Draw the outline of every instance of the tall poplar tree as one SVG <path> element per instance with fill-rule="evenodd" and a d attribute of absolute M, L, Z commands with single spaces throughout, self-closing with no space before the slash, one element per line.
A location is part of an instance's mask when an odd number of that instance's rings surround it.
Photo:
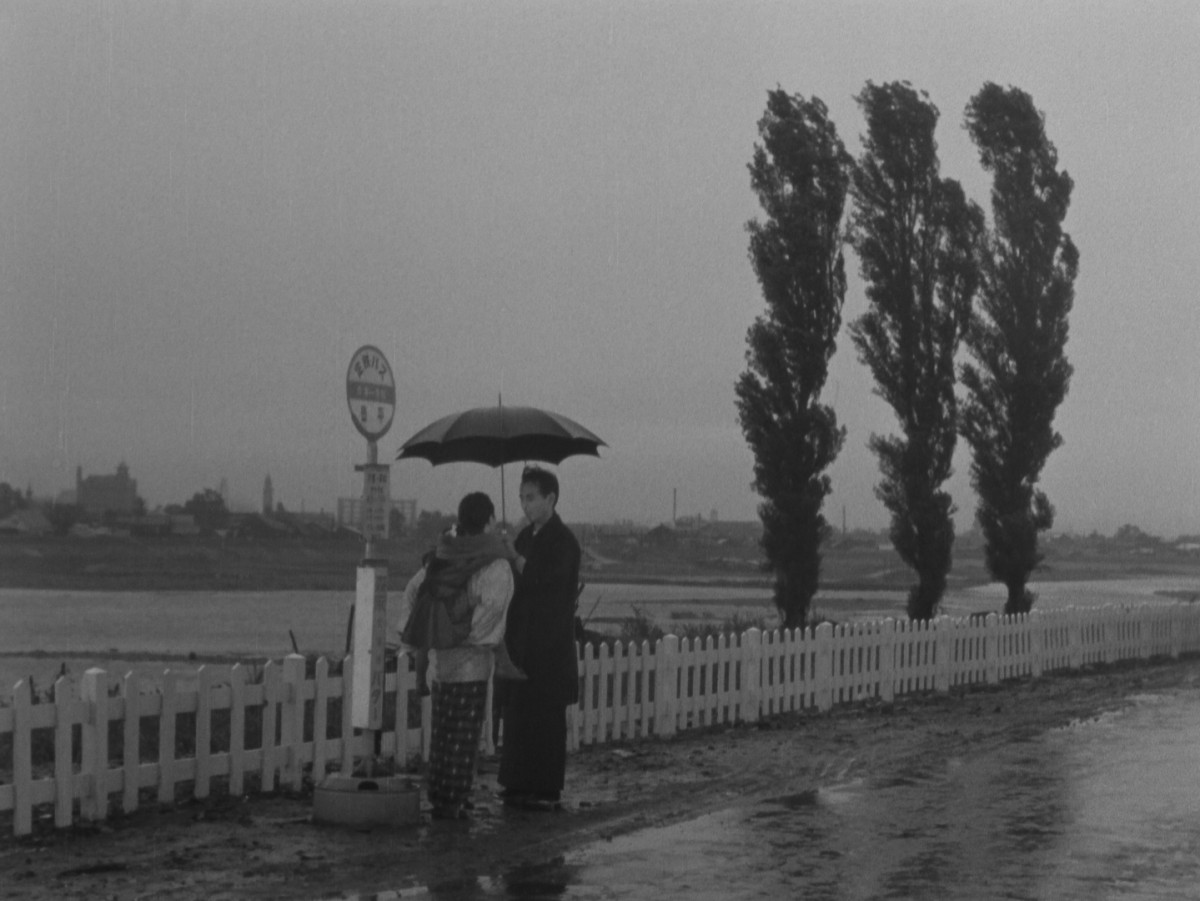
<path fill-rule="evenodd" d="M 968 103 L 964 123 L 980 153 L 981 164 L 992 176 L 992 224 L 984 257 L 981 302 L 965 338 L 973 361 L 963 367 L 962 380 L 967 392 L 961 431 L 974 452 L 970 475 L 979 499 L 976 517 L 985 538 L 985 560 L 991 576 L 1007 585 L 1006 613 L 1027 612 L 1035 598 L 1026 588 L 1029 576 L 1042 557 L 1038 549 L 1038 533 L 1052 527 L 1054 510 L 1046 495 L 1036 487 L 1046 460 L 1063 441 L 1052 425 L 1056 411 L 1068 392 L 1072 368 L 1064 354 L 1079 254 L 1063 227 L 1074 183 L 1065 171 L 1059 171 L 1056 149 L 1046 136 L 1043 117 L 1025 91 L 988 83 Z"/>
<path fill-rule="evenodd" d="M 786 628 L 803 627 L 820 578 L 820 545 L 828 527 L 820 510 L 831 486 L 825 471 L 840 451 L 845 435 L 832 408 L 819 402 L 841 321 L 845 287 L 842 220 L 852 162 L 822 102 L 778 90 L 770 91 L 750 169 L 751 184 L 765 213 L 765 221 L 749 221 L 749 255 L 768 307 L 747 331 L 747 369 L 735 384 L 740 423 L 755 457 L 753 486 L 764 499 L 758 510 L 763 524 L 762 546 L 775 577 L 774 598 Z"/>
<path fill-rule="evenodd" d="M 901 435 L 872 435 L 868 444 L 879 460 L 882 479 L 875 491 L 891 515 L 890 537 L 899 555 L 916 573 L 919 582 L 909 591 L 907 610 L 910 618 L 932 618 L 942 597 L 952 562 L 954 504 L 942 486 L 950 476 L 957 435 L 955 358 L 978 284 L 978 243 L 984 227 L 983 210 L 967 200 L 958 182 L 940 178 L 935 129 L 940 113 L 927 97 L 902 81 L 879 85 L 869 82 L 856 98 L 868 124 L 862 154 L 853 172 L 851 240 L 858 254 L 870 308 L 849 329 L 860 358 L 875 376 L 876 392 L 894 409 Z"/>

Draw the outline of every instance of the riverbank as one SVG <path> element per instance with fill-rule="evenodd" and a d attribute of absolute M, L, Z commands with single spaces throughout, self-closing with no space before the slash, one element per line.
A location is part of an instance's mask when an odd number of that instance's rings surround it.
<path fill-rule="evenodd" d="M 113 535 L 87 538 L 43 536 L 0 535 L 0 588 L 109 591 L 353 591 L 364 547 L 353 537 L 302 538 L 267 541 L 226 540 L 213 536 L 139 538 Z M 771 591 L 771 576 L 764 571 L 755 524 L 742 524 L 729 535 L 650 532 L 637 537 L 600 533 L 591 527 L 575 525 L 585 551 L 581 579 L 590 584 L 695 585 Z M 1152 577 L 1200 577 L 1200 554 L 1180 551 L 1172 546 L 1132 547 L 1108 539 L 1046 536 L 1039 546 L 1045 558 L 1030 577 L 1036 582 L 1137 579 Z M 883 591 L 907 593 L 915 577 L 886 541 L 839 540 L 834 536 L 822 549 L 821 591 L 869 593 Z M 952 594 L 990 583 L 979 542 L 965 535 L 957 542 L 947 587 Z M 393 581 L 406 580 L 419 566 L 427 541 L 411 535 L 384 543 L 382 549 Z"/>
<path fill-rule="evenodd" d="M 215 538 L 143 539 L 114 536 L 88 538 L 56 537 L 29 538 L 8 536 L 0 540 L 0 588 L 115 591 L 193 590 L 198 591 L 263 590 L 354 590 L 356 569 L 362 555 L 361 542 L 331 539 L 319 542 L 283 542 L 268 544 L 229 544 Z M 413 552 L 396 547 L 393 566 L 398 571 L 414 571 L 420 563 Z"/>
<path fill-rule="evenodd" d="M 600 746 L 573 755 L 569 760 L 565 810 L 557 813 L 515 812 L 501 807 L 495 796 L 495 762 L 487 762 L 475 788 L 473 820 L 465 823 L 425 822 L 416 827 L 361 832 L 311 823 L 311 795 L 226 799 L 142 811 L 98 825 L 59 832 L 43 824 L 26 840 L 0 839 L 0 872 L 7 874 L 0 898 L 56 899 L 169 897 L 179 899 L 289 898 L 323 899 L 425 886 L 467 887 L 479 878 L 518 880 L 576 848 L 761 799 L 810 792 L 856 779 L 899 778 L 933 762 L 967 758 L 1124 707 L 1135 695 L 1191 689 L 1200 684 L 1200 657 L 1128 664 L 901 699 L 894 703 L 853 704 L 824 714 L 804 713 L 776 717 L 752 726 L 720 727 L 667 740 Z"/>

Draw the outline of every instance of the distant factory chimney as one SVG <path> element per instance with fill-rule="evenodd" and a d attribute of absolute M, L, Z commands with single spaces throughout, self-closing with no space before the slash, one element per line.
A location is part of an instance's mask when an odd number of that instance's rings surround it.
<path fill-rule="evenodd" d="M 263 515 L 269 517 L 273 515 L 275 509 L 274 505 L 273 488 L 271 479 L 268 474 L 264 479 L 263 494 L 263 504 L 262 509 Z"/>

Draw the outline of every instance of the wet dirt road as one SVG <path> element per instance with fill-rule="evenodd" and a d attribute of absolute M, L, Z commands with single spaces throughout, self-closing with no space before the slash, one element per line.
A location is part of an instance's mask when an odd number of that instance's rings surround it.
<path fill-rule="evenodd" d="M 823 898 L 1077 897 L 1081 885 L 1089 898 L 1178 898 L 1171 880 L 1195 878 L 1195 796 L 1174 787 L 1188 783 L 1177 768 L 1196 772 L 1194 757 L 1172 758 L 1161 739 L 1150 744 L 1166 755 L 1155 767 L 1133 739 L 1154 732 L 1190 736 L 1170 698 L 1194 698 L 1200 689 L 1200 659 L 1114 667 L 957 692 L 778 718 L 756 726 L 721 728 L 666 741 L 594 747 L 571 757 L 568 773 L 568 810 L 555 815 L 501 809 L 491 792 L 495 774 L 485 773 L 477 787 L 475 820 L 361 833 L 311 823 L 311 797 L 242 799 L 142 812 L 91 829 L 60 833 L 45 828 L 28 841 L 0 840 L 0 898 L 322 899 L 427 897 L 629 899 L 788 897 Z M 1130 794 L 1111 803 L 1114 766 Z"/>

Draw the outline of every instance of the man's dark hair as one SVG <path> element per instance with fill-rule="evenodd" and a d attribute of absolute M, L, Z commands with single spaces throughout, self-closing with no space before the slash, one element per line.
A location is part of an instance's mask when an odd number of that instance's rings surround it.
<path fill-rule="evenodd" d="M 463 497 L 458 507 L 458 514 L 457 531 L 459 535 L 474 535 L 481 534 L 495 514 L 494 504 L 488 495 L 482 492 L 472 492 Z"/>
<path fill-rule="evenodd" d="M 522 473 L 521 484 L 529 483 L 534 485 L 543 497 L 554 494 L 556 504 L 560 496 L 558 479 L 552 472 L 536 466 L 527 466 Z"/>

